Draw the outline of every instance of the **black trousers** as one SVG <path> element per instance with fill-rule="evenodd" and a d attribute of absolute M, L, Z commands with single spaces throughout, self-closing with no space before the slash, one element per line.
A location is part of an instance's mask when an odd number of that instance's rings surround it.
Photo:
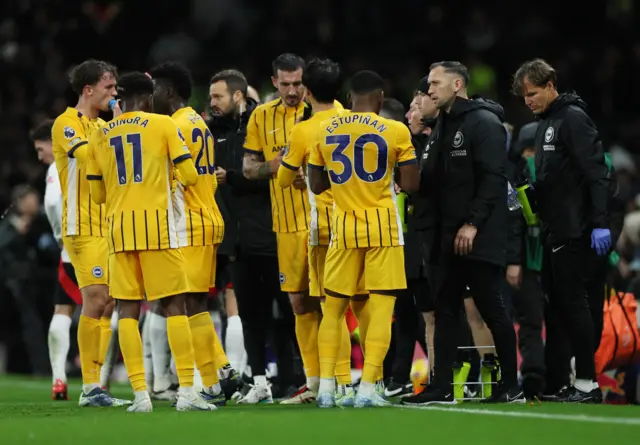
<path fill-rule="evenodd" d="M 543 253 L 542 284 L 548 300 L 545 312 L 546 330 L 545 360 L 547 364 L 546 392 L 556 392 L 569 381 L 569 359 L 572 350 L 575 357 L 576 379 L 595 380 L 594 348 L 595 344 L 595 332 L 592 311 L 588 302 L 586 273 L 591 253 L 588 239 L 568 241 L 562 244 L 545 244 Z M 604 297 L 604 283 L 599 296 Z"/>
<path fill-rule="evenodd" d="M 278 370 L 281 384 L 295 384 L 293 360 L 293 355 L 295 339 L 295 329 L 294 318 L 287 294 L 280 290 L 278 261 L 276 256 L 247 255 L 239 253 L 235 260 L 231 262 L 230 271 L 239 311 L 243 324 L 244 341 L 248 359 L 248 363 L 254 375 L 264 375 L 267 362 L 265 346 L 269 337 L 268 332 L 272 330 L 275 338 L 273 342 L 274 351 L 278 358 Z M 283 317 L 274 323 L 273 308 L 274 301 Z"/>
<path fill-rule="evenodd" d="M 428 282 L 422 278 L 417 280 L 408 280 L 407 288 L 396 300 L 394 313 L 395 315 L 394 332 L 395 336 L 395 357 L 393 365 L 392 376 L 397 383 L 404 384 L 410 380 L 410 374 L 415 348 L 416 340 L 421 345 L 426 354 L 428 354 L 425 338 L 426 332 L 426 328 L 422 314 L 416 306 L 414 297 L 428 291 Z"/>
<path fill-rule="evenodd" d="M 472 296 L 480 314 L 492 333 L 502 368 L 503 381 L 508 387 L 517 384 L 517 363 L 516 340 L 513 324 L 508 317 L 501 293 L 505 270 L 499 266 L 484 262 L 455 257 L 450 259 L 444 266 L 441 284 L 436 295 L 435 330 L 435 371 L 434 386 L 448 390 L 453 380 L 452 364 L 456 361 L 460 326 L 460 318 L 466 286 L 470 288 Z"/>
<path fill-rule="evenodd" d="M 513 303 L 516 319 L 520 327 L 518 339 L 518 344 L 522 358 L 521 369 L 522 374 L 533 373 L 545 377 L 545 348 L 542 336 L 542 331 L 544 322 L 545 300 L 540 278 L 541 273 L 524 268 L 522 276 L 521 288 L 513 293 Z"/>
<path fill-rule="evenodd" d="M 581 243 L 574 254 L 569 250 L 565 255 L 580 255 L 582 261 L 575 265 L 583 268 L 582 276 L 582 297 L 573 296 L 580 304 L 581 318 L 577 321 L 581 329 L 589 329 L 588 324 L 579 324 L 589 315 L 593 335 L 581 335 L 578 351 L 574 347 L 572 341 L 571 327 L 560 307 L 550 297 L 545 309 L 547 330 L 547 338 L 545 350 L 546 370 L 546 393 L 553 393 L 570 384 L 570 360 L 572 356 L 576 356 L 576 378 L 587 379 L 595 378 L 594 361 L 593 357 L 599 346 L 603 327 L 603 308 L 605 296 L 605 286 L 608 267 L 608 258 L 599 256 L 585 243 Z M 592 341 L 591 359 L 588 363 L 587 372 L 578 373 L 578 354 L 587 354 L 582 348 L 586 349 L 586 341 Z M 559 254 L 564 248 L 559 250 L 557 246 L 555 254 Z M 554 255 L 552 247 L 550 251 L 551 259 Z"/>

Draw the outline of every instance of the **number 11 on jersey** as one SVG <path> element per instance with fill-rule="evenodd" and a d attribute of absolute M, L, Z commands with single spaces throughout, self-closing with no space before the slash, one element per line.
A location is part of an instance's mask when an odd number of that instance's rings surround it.
<path fill-rule="evenodd" d="M 126 134 L 126 143 L 132 145 L 133 178 L 134 183 L 139 183 L 143 181 L 142 172 L 142 158 L 141 137 L 140 133 Z M 124 186 L 127 182 L 127 170 L 125 162 L 125 152 L 123 138 L 122 136 L 116 136 L 109 139 L 109 145 L 114 148 L 116 163 L 116 167 L 119 184 Z"/>

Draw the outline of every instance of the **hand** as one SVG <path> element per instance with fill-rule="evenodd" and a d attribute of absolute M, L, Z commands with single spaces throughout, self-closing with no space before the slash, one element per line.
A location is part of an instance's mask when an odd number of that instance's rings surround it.
<path fill-rule="evenodd" d="M 394 185 L 395 193 L 397 194 L 401 193 L 402 190 L 401 190 L 400 186 L 396 183 L 394 181 Z"/>
<path fill-rule="evenodd" d="M 468 224 L 464 224 L 459 230 L 454 241 L 454 253 L 461 256 L 467 255 L 471 252 L 473 248 L 473 244 L 475 237 L 477 233 L 477 229 L 475 226 Z"/>
<path fill-rule="evenodd" d="M 294 177 L 293 186 L 294 188 L 299 190 L 303 190 L 305 189 L 307 185 L 305 176 L 303 171 L 302 168 L 299 168 L 295 178 Z"/>
<path fill-rule="evenodd" d="M 226 170 L 220 167 L 216 167 L 215 172 L 215 174 L 218 184 L 226 184 L 226 178 L 227 174 Z"/>
<path fill-rule="evenodd" d="M 595 249 L 598 256 L 605 256 L 609 251 L 611 247 L 611 238 L 610 229 L 597 228 L 592 230 L 591 237 L 591 248 Z"/>
<path fill-rule="evenodd" d="M 508 265 L 506 272 L 506 279 L 508 283 L 512 288 L 519 289 L 521 284 L 522 278 L 522 269 L 520 265 Z"/>
<path fill-rule="evenodd" d="M 275 158 L 268 162 L 270 169 L 271 174 L 277 174 L 277 172 L 282 162 L 282 159 L 284 154 L 284 150 L 282 150 Z"/>

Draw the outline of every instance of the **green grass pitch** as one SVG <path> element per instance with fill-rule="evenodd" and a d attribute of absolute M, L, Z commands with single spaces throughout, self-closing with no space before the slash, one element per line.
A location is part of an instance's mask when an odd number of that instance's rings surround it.
<path fill-rule="evenodd" d="M 292 406 L 229 406 L 213 412 L 176 412 L 166 403 L 154 403 L 154 412 L 149 414 L 128 414 L 121 408 L 78 408 L 79 381 L 71 382 L 71 400 L 67 402 L 50 401 L 50 380 L 2 377 L 0 381 L 0 445 L 40 444 L 55 445 L 70 445 L 133 444 L 137 445 L 260 444 L 294 445 L 383 444 L 516 444 L 558 444 L 603 445 L 610 441 L 613 445 L 640 444 L 640 406 L 582 406 L 553 404 L 487 407 L 471 403 L 461 404 L 452 408 L 412 409 L 397 407 L 373 409 L 341 409 L 319 410 L 314 405 Z M 132 397 L 128 386 L 115 386 L 112 393 L 121 397 Z"/>

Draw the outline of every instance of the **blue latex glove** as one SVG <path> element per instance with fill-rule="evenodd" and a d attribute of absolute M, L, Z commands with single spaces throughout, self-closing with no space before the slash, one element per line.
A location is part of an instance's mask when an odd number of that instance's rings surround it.
<path fill-rule="evenodd" d="M 603 256 L 607 254 L 611 246 L 611 238 L 610 229 L 597 228 L 593 230 L 591 236 L 591 247 L 596 250 L 596 251 L 599 256 Z"/>

